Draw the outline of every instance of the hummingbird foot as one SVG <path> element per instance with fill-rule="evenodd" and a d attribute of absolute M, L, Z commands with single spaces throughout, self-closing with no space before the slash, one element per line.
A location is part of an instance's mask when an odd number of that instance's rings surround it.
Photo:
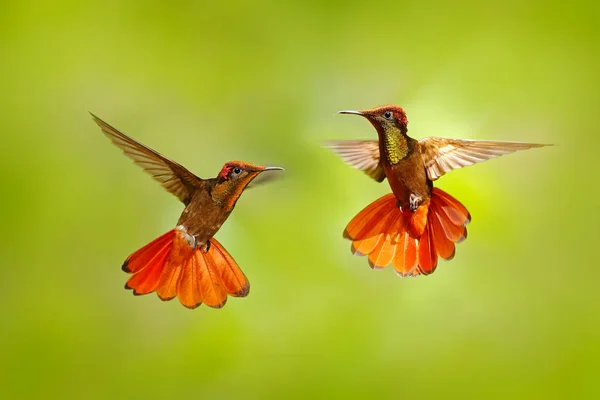
<path fill-rule="evenodd" d="M 209 250 L 211 246 L 211 244 L 210 240 L 207 240 L 206 245 L 205 243 L 204 253 L 207 253 Z"/>
<path fill-rule="evenodd" d="M 397 200 L 396 204 L 396 208 L 397 207 L 399 208 L 400 212 L 403 212 L 403 209 L 402 204 L 400 200 Z"/>
<path fill-rule="evenodd" d="M 195 249 L 198 245 L 196 237 L 187 233 L 186 227 L 182 225 L 178 225 L 176 229 L 180 231 L 184 237 L 189 246 L 193 249 Z"/>
<path fill-rule="evenodd" d="M 410 195 L 409 202 L 409 208 L 412 213 L 416 212 L 422 201 L 422 198 L 419 196 L 413 193 Z"/>

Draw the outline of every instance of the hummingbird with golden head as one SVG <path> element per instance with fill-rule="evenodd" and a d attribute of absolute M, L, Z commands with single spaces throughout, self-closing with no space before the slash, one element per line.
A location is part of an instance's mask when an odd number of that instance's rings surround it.
<path fill-rule="evenodd" d="M 142 295 L 156 292 L 161 300 L 170 300 L 177 296 L 182 305 L 193 310 L 204 302 L 208 307 L 219 308 L 225 305 L 228 296 L 243 297 L 248 295 L 250 286 L 248 280 L 236 262 L 214 236 L 230 215 L 242 193 L 255 178 L 265 171 L 284 169 L 279 167 L 255 165 L 239 161 L 226 162 L 216 178 L 202 179 L 182 166 L 126 135 L 92 114 L 93 119 L 107 137 L 129 157 L 146 171 L 168 191 L 179 199 L 185 206 L 175 228 L 164 234 L 133 253 L 125 261 L 121 269 L 131 275 L 124 288 L 133 290 L 133 295 Z"/>
<path fill-rule="evenodd" d="M 349 165 L 363 171 L 380 183 L 386 178 L 393 192 L 378 199 L 359 212 L 349 223 L 344 232 L 344 237 L 352 241 L 351 251 L 356 255 L 367 256 L 372 268 L 384 268 L 391 263 L 399 276 L 428 275 L 435 271 L 439 258 L 450 260 L 455 256 L 455 244 L 467 238 L 466 226 L 472 218 L 466 207 L 449 194 L 433 186 L 433 182 L 448 172 L 506 154 L 521 150 L 545 146 L 541 144 L 517 142 L 472 140 L 429 137 L 418 140 L 408 137 L 408 120 L 405 112 L 400 106 L 386 105 L 367 110 L 353 111 L 340 111 L 339 114 L 354 114 L 366 118 L 377 131 L 379 141 L 331 141 L 325 145 L 334 151 Z"/>

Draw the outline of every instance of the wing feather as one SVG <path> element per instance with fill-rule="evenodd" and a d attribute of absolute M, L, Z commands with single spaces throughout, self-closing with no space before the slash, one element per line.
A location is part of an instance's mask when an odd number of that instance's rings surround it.
<path fill-rule="evenodd" d="M 519 142 L 497 141 L 485 141 L 458 139 L 450 139 L 435 137 L 430 137 L 419 140 L 418 145 L 430 180 L 435 180 L 451 170 L 457 169 L 517 151 L 533 148 L 547 146 L 546 144 L 540 144 Z"/>
<path fill-rule="evenodd" d="M 337 154 L 349 165 L 364 172 L 376 181 L 381 182 L 386 178 L 385 173 L 380 164 L 380 158 L 379 145 L 377 141 L 330 141 L 325 143 L 324 147 L 328 148 Z"/>
<path fill-rule="evenodd" d="M 186 204 L 190 201 L 192 192 L 203 180 L 198 177 L 179 164 L 163 156 L 157 152 L 126 135 L 93 114 L 90 113 L 97 124 L 105 135 L 130 158 L 134 161 L 134 163 L 140 166 L 156 180 L 168 191 L 177 197 Z"/>

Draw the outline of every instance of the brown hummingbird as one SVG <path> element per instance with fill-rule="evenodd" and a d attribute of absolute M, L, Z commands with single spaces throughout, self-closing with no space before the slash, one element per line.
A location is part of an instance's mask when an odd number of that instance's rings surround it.
<path fill-rule="evenodd" d="M 132 275 L 124 287 L 133 290 L 134 295 L 142 295 L 156 291 L 161 300 L 172 300 L 176 295 L 183 306 L 194 309 L 203 303 L 215 309 L 225 305 L 228 296 L 245 297 L 249 292 L 249 282 L 235 261 L 219 242 L 213 237 L 231 213 L 239 197 L 251 181 L 264 171 L 284 169 L 272 166 L 259 166 L 239 161 L 232 161 L 225 164 L 216 178 L 206 179 L 200 178 L 182 166 L 124 134 L 92 114 L 94 120 L 108 138 L 138 165 L 151 175 L 168 191 L 177 197 L 185 206 L 176 227 L 130 255 L 123 264 L 122 270 Z"/>
<path fill-rule="evenodd" d="M 456 199 L 438 188 L 433 188 L 433 181 L 450 171 L 520 150 L 545 146 L 541 144 L 499 141 L 485 141 L 429 137 L 417 140 L 408 136 L 406 112 L 399 106 L 387 105 L 367 110 L 355 111 L 339 111 L 340 114 L 353 114 L 363 116 L 376 128 L 379 141 L 331 141 L 325 145 L 334 151 L 348 164 L 363 171 L 379 183 L 387 178 L 393 193 L 384 196 L 369 205 L 355 216 L 346 227 L 344 237 L 352 241 L 351 251 L 356 255 L 367 255 L 372 268 L 382 268 L 392 263 L 396 272 L 401 276 L 415 276 L 434 272 L 439 258 L 450 260 L 455 256 L 455 244 L 467 238 L 466 226 L 472 218 L 466 208 Z"/>

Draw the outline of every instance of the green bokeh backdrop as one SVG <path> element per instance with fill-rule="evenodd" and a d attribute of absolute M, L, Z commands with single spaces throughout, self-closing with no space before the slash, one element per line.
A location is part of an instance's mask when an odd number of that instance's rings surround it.
<path fill-rule="evenodd" d="M 597 168 L 599 90 L 599 11 L 595 2 L 469 2 L 259 1 L 203 2 L 186 1 L 92 2 L 2 1 L 0 16 L 0 166 L 2 171 L 0 269 L 0 396 L 4 398 L 376 398 L 592 398 L 600 395 L 598 285 L 599 190 L 594 178 Z M 364 206 L 389 191 L 318 146 L 327 139 L 375 139 L 375 130 L 362 118 L 334 115 L 340 109 L 367 108 L 386 103 L 400 104 L 407 110 L 411 135 L 550 142 L 557 146 L 521 152 L 443 176 L 438 184 L 467 205 L 473 217 L 468 240 L 458 246 L 454 261 L 441 263 L 435 275 L 401 280 L 389 269 L 373 272 L 364 258 L 352 257 L 341 233 L 346 223 Z M 88 110 L 204 177 L 214 176 L 226 160 L 237 159 L 285 166 L 284 178 L 246 192 L 217 236 L 239 263 L 253 284 L 249 298 L 230 300 L 225 308 L 187 310 L 175 301 L 163 303 L 154 295 L 134 297 L 122 288 L 127 277 L 119 268 L 126 255 L 173 227 L 183 207 L 110 144 L 89 117 Z"/>

